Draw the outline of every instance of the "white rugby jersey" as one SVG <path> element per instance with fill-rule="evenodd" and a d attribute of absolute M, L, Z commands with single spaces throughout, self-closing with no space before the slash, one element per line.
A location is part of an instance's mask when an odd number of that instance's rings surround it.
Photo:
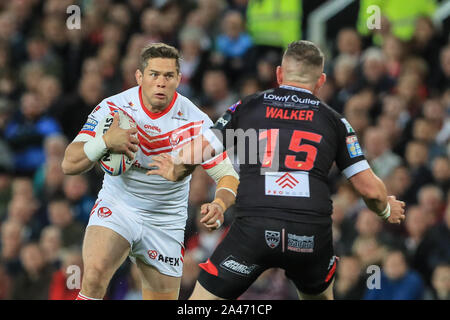
<path fill-rule="evenodd" d="M 209 117 L 197 107 L 187 98 L 176 92 L 169 106 L 162 113 L 151 113 L 144 105 L 142 98 L 142 88 L 137 86 L 105 99 L 92 111 L 82 129 L 73 141 L 87 141 L 95 136 L 95 128 L 107 114 L 119 109 L 125 112 L 136 122 L 138 131 L 139 147 L 132 166 L 129 170 L 118 176 L 112 176 L 105 174 L 102 188 L 99 194 L 99 199 L 103 195 L 107 197 L 124 201 L 138 210 L 148 211 L 155 214 L 155 219 L 166 222 L 186 219 L 187 206 L 189 191 L 190 176 L 179 182 L 171 182 L 157 175 L 146 176 L 152 156 L 164 153 L 177 154 L 180 148 L 213 125 Z M 223 161 L 226 155 L 220 155 L 201 165 L 204 169 L 208 169 Z"/>

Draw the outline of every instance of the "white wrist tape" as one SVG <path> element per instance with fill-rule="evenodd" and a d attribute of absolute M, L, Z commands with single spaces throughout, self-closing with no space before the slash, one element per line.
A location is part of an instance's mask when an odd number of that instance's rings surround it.
<path fill-rule="evenodd" d="M 390 217 L 391 211 L 390 205 L 389 202 L 388 202 L 386 207 L 383 212 L 377 214 L 383 219 L 386 220 Z"/>
<path fill-rule="evenodd" d="M 84 151 L 87 157 L 90 161 L 95 162 L 99 160 L 108 150 L 106 145 L 102 137 L 103 136 L 97 136 L 84 144 Z"/>

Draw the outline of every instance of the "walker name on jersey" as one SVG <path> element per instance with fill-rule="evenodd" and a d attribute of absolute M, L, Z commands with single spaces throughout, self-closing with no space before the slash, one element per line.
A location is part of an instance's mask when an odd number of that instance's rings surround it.
<path fill-rule="evenodd" d="M 180 264 L 180 258 L 168 257 L 163 255 L 159 253 L 155 250 L 148 250 L 148 254 L 151 259 L 159 261 L 170 265 L 171 266 L 179 266 Z"/>
<path fill-rule="evenodd" d="M 265 172 L 265 195 L 275 196 L 298 197 L 310 197 L 309 178 L 309 173 L 305 171 L 297 171 L 293 172 Z"/>
<path fill-rule="evenodd" d="M 314 111 L 310 110 L 287 109 L 283 108 L 279 108 L 267 106 L 266 109 L 266 118 L 277 119 L 290 120 L 309 121 L 313 121 L 314 113 Z"/>

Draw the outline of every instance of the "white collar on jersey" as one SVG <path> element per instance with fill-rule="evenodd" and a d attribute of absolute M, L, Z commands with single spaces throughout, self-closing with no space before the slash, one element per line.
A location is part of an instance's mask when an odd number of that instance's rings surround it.
<path fill-rule="evenodd" d="M 286 89 L 294 90 L 302 92 L 305 92 L 311 94 L 313 93 L 309 90 L 303 88 L 297 87 L 286 85 L 281 85 L 278 87 Z"/>

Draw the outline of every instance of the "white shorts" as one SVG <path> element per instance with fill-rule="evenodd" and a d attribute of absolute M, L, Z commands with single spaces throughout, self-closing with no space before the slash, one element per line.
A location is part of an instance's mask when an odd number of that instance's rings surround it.
<path fill-rule="evenodd" d="M 100 194 L 91 212 L 88 227 L 94 225 L 106 227 L 116 232 L 126 239 L 130 244 L 131 249 L 129 255 L 131 260 L 139 259 L 143 262 L 155 268 L 162 274 L 181 278 L 183 266 L 184 246 L 184 233 L 186 220 L 175 223 L 168 223 L 166 224 L 156 223 L 152 216 L 159 213 L 148 212 L 137 210 L 128 204 L 116 199 L 112 199 Z"/>

